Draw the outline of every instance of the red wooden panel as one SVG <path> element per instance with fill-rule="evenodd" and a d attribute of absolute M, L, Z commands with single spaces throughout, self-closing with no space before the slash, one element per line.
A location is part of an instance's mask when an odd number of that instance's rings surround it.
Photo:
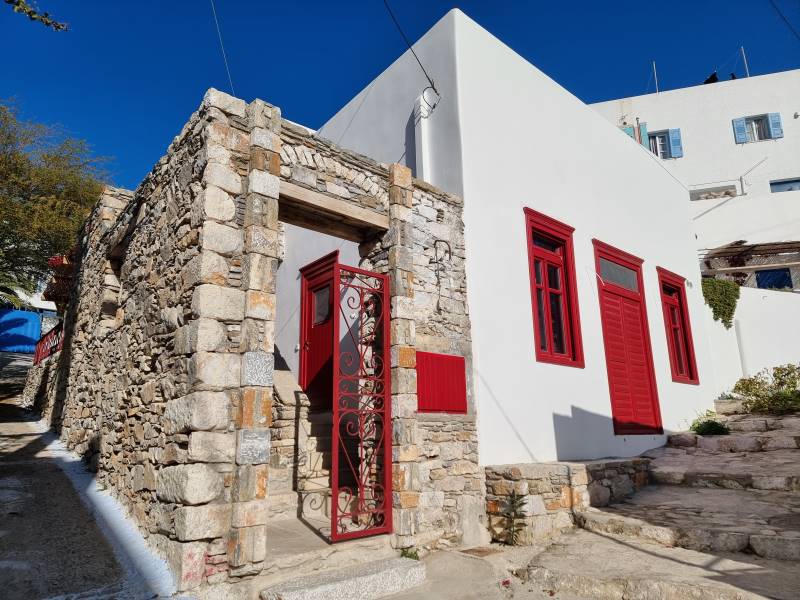
<path fill-rule="evenodd" d="M 418 411 L 426 412 L 467 413 L 465 360 L 463 356 L 448 355 L 425 352 L 416 352 L 417 374 Z"/>

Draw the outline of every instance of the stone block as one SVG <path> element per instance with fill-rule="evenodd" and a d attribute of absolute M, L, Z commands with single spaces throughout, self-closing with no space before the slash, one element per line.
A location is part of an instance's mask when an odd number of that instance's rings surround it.
<path fill-rule="evenodd" d="M 399 345 L 414 346 L 415 342 L 415 323 L 413 320 L 397 319 L 391 320 L 391 345 Z"/>
<path fill-rule="evenodd" d="M 231 506 L 227 503 L 221 504 L 208 504 L 201 506 L 183 506 L 176 509 L 174 517 L 176 538 L 181 541 L 189 541 L 218 538 L 227 535 L 231 524 Z"/>
<path fill-rule="evenodd" d="M 233 353 L 196 352 L 189 360 L 189 379 L 195 389 L 220 388 L 234 388 L 238 387 L 242 378 L 242 362 L 241 355 Z"/>
<path fill-rule="evenodd" d="M 228 544 L 228 561 L 231 566 L 238 567 L 250 563 L 263 561 L 266 557 L 266 543 L 267 537 L 266 525 L 260 525 L 256 526 L 232 529 Z"/>
<path fill-rule="evenodd" d="M 270 429 L 241 429 L 236 432 L 237 440 L 236 463 L 240 465 L 249 464 L 265 464 L 269 462 L 270 448 Z"/>
<path fill-rule="evenodd" d="M 243 389 L 236 420 L 236 424 L 237 428 L 258 428 L 267 427 L 271 424 L 273 395 L 270 388 L 248 387 Z"/>
<path fill-rule="evenodd" d="M 397 206 L 410 209 L 412 207 L 413 197 L 412 191 L 400 187 L 392 186 L 389 190 L 389 198 L 390 208 Z"/>
<path fill-rule="evenodd" d="M 243 246 L 243 231 L 236 227 L 232 227 L 212 221 L 206 221 L 203 225 L 201 235 L 201 247 L 205 250 L 209 250 L 225 256 L 231 256 L 241 253 Z"/>
<path fill-rule="evenodd" d="M 248 176 L 248 192 L 252 194 L 258 194 L 272 198 L 278 198 L 280 191 L 280 178 L 265 171 L 252 170 Z"/>
<path fill-rule="evenodd" d="M 391 354 L 391 366 L 412 369 L 416 369 L 416 349 L 411 346 L 392 346 L 390 350 Z"/>
<path fill-rule="evenodd" d="M 227 433 L 205 432 L 192 432 L 189 438 L 188 455 L 189 459 L 194 462 L 219 463 L 233 463 L 236 450 L 236 437 L 234 433 Z"/>
<path fill-rule="evenodd" d="M 250 141 L 251 145 L 255 146 L 278 153 L 281 149 L 281 141 L 279 136 L 270 130 L 260 127 L 254 127 L 250 133 Z"/>
<path fill-rule="evenodd" d="M 192 299 L 192 312 L 197 317 L 204 317 L 226 321 L 240 321 L 244 318 L 245 304 L 245 293 L 241 290 L 210 284 L 204 284 L 195 288 Z"/>
<path fill-rule="evenodd" d="M 164 414 L 164 430 L 169 434 L 179 433 L 189 431 L 207 431 L 217 429 L 226 429 L 230 420 L 230 398 L 226 392 L 201 391 L 189 395 L 185 397 L 169 400 L 166 406 Z"/>
<path fill-rule="evenodd" d="M 275 266 L 276 259 L 256 253 L 251 253 L 245 256 L 243 263 L 243 287 L 249 290 L 260 292 L 272 292 L 275 288 L 275 282 L 274 278 L 277 270 Z M 273 301 L 273 311 L 274 309 L 274 299 Z"/>
<path fill-rule="evenodd" d="M 278 226 L 278 207 L 279 205 L 277 197 L 267 197 L 254 193 L 249 193 L 245 203 L 245 211 L 244 224 L 245 228 L 255 225 L 264 227 L 271 230 L 277 230 Z M 271 175 L 264 173 L 264 175 L 272 177 Z"/>
<path fill-rule="evenodd" d="M 394 530 L 397 535 L 414 535 L 417 530 L 417 510 L 413 509 L 395 508 L 393 512 L 393 518 Z"/>
<path fill-rule="evenodd" d="M 391 299 L 391 319 L 397 319 L 414 320 L 416 315 L 415 308 L 414 299 L 413 297 L 399 296 L 393 296 Z"/>
<path fill-rule="evenodd" d="M 242 100 L 213 88 L 209 88 L 203 97 L 202 107 L 206 109 L 212 107 L 216 108 L 227 114 L 243 118 L 246 116 L 246 103 Z"/>
<path fill-rule="evenodd" d="M 206 464 L 189 464 L 164 467 L 158 472 L 156 492 L 158 498 L 166 502 L 190 505 L 204 504 L 213 501 L 223 490 L 223 479 L 221 474 Z"/>
<path fill-rule="evenodd" d="M 272 353 L 256 351 L 243 353 L 243 362 L 241 372 L 241 385 L 246 386 L 264 386 L 269 387 L 273 386 L 274 356 Z"/>
<path fill-rule="evenodd" d="M 227 332 L 224 326 L 217 320 L 205 318 L 200 318 L 185 325 L 176 331 L 174 345 L 175 352 L 181 354 L 192 354 L 198 351 L 209 351 L 224 350 L 227 343 Z"/>
<path fill-rule="evenodd" d="M 406 418 L 413 417 L 417 414 L 418 404 L 416 393 L 404 393 L 402 394 L 392 394 L 391 408 L 392 414 L 392 418 Z"/>
<path fill-rule="evenodd" d="M 239 195 L 242 191 L 242 179 L 240 175 L 230 167 L 216 162 L 208 162 L 203 173 L 203 181 L 207 186 L 211 185 L 226 191 L 234 195 Z"/>
<path fill-rule="evenodd" d="M 167 540 L 162 543 L 156 543 L 160 546 L 164 544 L 165 548 L 164 554 L 174 579 L 178 591 L 185 591 L 201 585 L 205 570 L 205 554 L 206 544 L 199 542 L 183 543 Z"/>
<path fill-rule="evenodd" d="M 668 436 L 668 445 L 675 447 L 692 447 L 697 445 L 698 435 L 691 432 L 680 432 L 682 433 L 673 434 Z"/>
<path fill-rule="evenodd" d="M 183 269 L 182 273 L 183 287 L 188 288 L 200 283 L 214 284 L 220 286 L 226 286 L 229 273 L 229 266 L 227 260 L 223 257 L 213 252 L 207 250 L 202 252 L 190 261 Z"/>
<path fill-rule="evenodd" d="M 241 502 L 260 499 L 265 499 L 267 495 L 269 476 L 269 467 L 266 465 L 242 465 L 237 468 L 237 475 L 232 490 L 232 497 L 235 502 Z M 275 494 L 271 481 L 269 485 L 271 496 Z"/>
<path fill-rule="evenodd" d="M 394 163 L 389 166 L 389 181 L 390 185 L 408 189 L 412 189 L 412 174 L 411 169 L 404 165 Z"/>
<path fill-rule="evenodd" d="M 591 506 L 596 507 L 602 507 L 609 505 L 611 498 L 611 490 L 607 487 L 598 482 L 592 482 L 588 487 L 589 501 Z"/>
<path fill-rule="evenodd" d="M 278 231 L 257 225 L 251 225 L 245 229 L 245 252 L 274 257 L 278 255 Z"/>
<path fill-rule="evenodd" d="M 547 512 L 542 496 L 538 495 L 527 495 L 524 499 L 522 510 L 522 514 L 527 517 L 546 514 Z"/>
<path fill-rule="evenodd" d="M 265 525 L 268 517 L 268 502 L 265 500 L 252 500 L 244 502 L 237 502 L 233 504 L 232 521 L 233 527 L 248 527 L 258 525 Z"/>
<path fill-rule="evenodd" d="M 416 369 L 408 368 L 398 368 L 391 368 L 391 381 L 392 391 L 399 394 L 416 394 L 417 390 L 417 374 Z"/>
<path fill-rule="evenodd" d="M 249 289 L 246 294 L 246 307 L 245 314 L 248 318 L 275 321 L 276 299 L 275 294 Z"/>

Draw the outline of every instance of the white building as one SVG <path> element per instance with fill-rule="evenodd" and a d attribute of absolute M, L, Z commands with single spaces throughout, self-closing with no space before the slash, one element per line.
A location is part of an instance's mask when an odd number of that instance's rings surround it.
<path fill-rule="evenodd" d="M 410 51 L 403 55 L 320 129 L 320 136 L 383 161 L 406 163 L 422 179 L 464 197 L 468 290 L 473 339 L 472 379 L 475 393 L 468 412 L 477 412 L 482 464 L 633 455 L 664 442 L 663 430 L 683 429 L 696 414 L 710 406 L 715 390 L 704 328 L 706 315 L 687 210 L 674 210 L 685 200 L 684 188 L 618 130 L 458 10 L 451 11 L 414 45 L 442 98 L 428 115 L 436 96 L 424 89 L 429 85 Z M 338 247 L 344 262 L 358 259 L 355 245 L 289 227 L 286 247 L 300 250 L 286 258 L 280 272 L 289 277 L 307 263 Z M 277 345 L 296 371 L 298 291 L 279 284 Z M 551 293 L 532 283 L 532 265 L 549 267 Z M 667 336 L 663 311 L 676 310 L 676 329 Z M 664 269 L 665 285 L 675 294 L 665 302 L 658 269 Z"/>
<path fill-rule="evenodd" d="M 688 188 L 692 200 L 691 209 L 699 249 L 705 250 L 742 240 L 750 244 L 793 241 L 800 241 L 800 69 L 784 72 L 733 80 L 598 103 L 592 107 L 610 122 L 632 132 L 638 125 L 643 148 L 659 154 L 661 164 Z"/>

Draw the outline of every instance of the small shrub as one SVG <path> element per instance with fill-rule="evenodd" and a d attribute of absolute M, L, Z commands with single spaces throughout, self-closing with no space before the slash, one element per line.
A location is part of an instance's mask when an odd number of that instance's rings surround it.
<path fill-rule="evenodd" d="M 712 310 L 714 320 L 721 321 L 728 330 L 733 326 L 733 319 L 740 294 L 739 285 L 734 282 L 729 280 L 710 278 L 703 278 L 701 281 L 702 292 L 706 303 Z"/>
<path fill-rule="evenodd" d="M 787 364 L 774 367 L 771 372 L 767 368 L 751 377 L 740 379 L 733 388 L 733 392 L 744 396 L 743 406 L 746 411 L 752 413 L 763 413 L 782 414 L 800 410 L 800 365 Z"/>
<path fill-rule="evenodd" d="M 400 554 L 402 558 L 406 558 L 416 560 L 420 560 L 419 553 L 417 549 L 413 547 L 407 548 L 402 548 Z"/>
<path fill-rule="evenodd" d="M 523 512 L 525 501 L 525 497 L 512 491 L 507 500 L 504 510 L 502 514 L 506 518 L 505 539 L 507 545 L 518 545 L 520 534 L 525 524 L 519 522 L 524 516 Z"/>
<path fill-rule="evenodd" d="M 704 414 L 699 416 L 691 423 L 690 428 L 691 431 L 699 435 L 727 435 L 730 433 L 728 428 L 722 423 L 717 420 L 716 412 L 712 410 L 707 410 Z"/>

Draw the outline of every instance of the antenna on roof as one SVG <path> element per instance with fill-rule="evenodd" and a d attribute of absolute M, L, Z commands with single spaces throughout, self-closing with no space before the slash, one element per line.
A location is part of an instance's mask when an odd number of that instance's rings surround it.
<path fill-rule="evenodd" d="M 652 66 L 655 83 L 656 91 L 656 93 L 659 93 L 659 88 L 658 79 L 655 60 L 652 61 Z"/>
<path fill-rule="evenodd" d="M 747 77 L 749 78 L 750 76 L 749 68 L 746 56 L 744 47 L 740 46 L 741 53 L 744 65 L 745 72 Z"/>

